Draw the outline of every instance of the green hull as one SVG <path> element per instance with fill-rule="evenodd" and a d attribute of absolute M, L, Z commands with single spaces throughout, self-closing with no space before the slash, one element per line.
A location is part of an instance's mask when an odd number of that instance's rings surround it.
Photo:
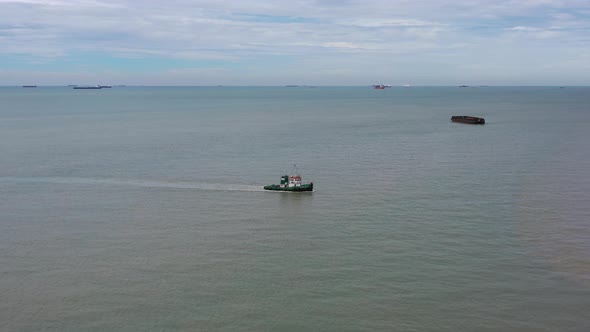
<path fill-rule="evenodd" d="M 308 192 L 313 191 L 313 183 L 309 183 L 311 184 L 302 184 L 301 186 L 293 187 L 282 187 L 279 185 L 274 184 L 272 185 L 264 186 L 265 191 L 266 190 L 278 191 L 293 192 Z"/>

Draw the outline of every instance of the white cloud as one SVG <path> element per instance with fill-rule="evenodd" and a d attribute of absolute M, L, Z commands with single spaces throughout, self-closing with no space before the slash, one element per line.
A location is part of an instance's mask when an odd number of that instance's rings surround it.
<path fill-rule="evenodd" d="M 514 26 L 516 27 L 508 28 L 507 29 L 507 30 L 520 31 L 535 31 L 539 30 L 537 28 L 522 26 Z"/>
<path fill-rule="evenodd" d="M 327 42 L 329 43 L 325 43 L 322 45 L 326 47 L 337 48 L 343 48 L 356 49 L 360 48 L 359 46 L 351 43 L 345 42 Z"/>
<path fill-rule="evenodd" d="M 492 46 L 502 50 L 506 58 L 490 58 L 489 68 L 501 67 L 500 61 L 508 61 L 527 49 L 557 49 L 580 50 L 589 48 L 586 35 L 589 28 L 590 2 L 567 0 L 457 0 L 452 2 L 396 0 L 357 0 L 339 1 L 325 0 L 265 1 L 171 0 L 167 1 L 95 0 L 60 1 L 56 0 L 0 0 L 0 56 L 21 57 L 24 63 L 38 62 L 47 63 L 45 59 L 78 57 L 82 53 L 137 59 L 149 57 L 161 59 L 203 61 L 226 61 L 233 64 L 257 66 L 259 62 L 271 67 L 268 60 L 281 58 L 282 65 L 299 66 L 289 74 L 328 67 L 330 63 L 338 62 L 338 69 L 347 68 L 358 75 L 365 75 L 364 63 L 381 63 L 394 71 L 396 63 L 422 72 L 427 64 L 439 64 L 441 54 L 446 66 L 458 66 L 466 61 L 477 61 L 475 57 L 464 59 L 460 55 L 468 53 L 485 57 Z M 301 57 L 306 59 L 304 66 Z"/>
<path fill-rule="evenodd" d="M 552 29 L 548 29 L 532 27 L 524 26 L 518 26 L 510 28 L 505 29 L 516 33 L 522 37 L 542 39 L 556 38 L 562 36 L 563 34 L 562 32 Z"/>
<path fill-rule="evenodd" d="M 365 27 L 372 28 L 395 27 L 426 27 L 430 26 L 439 25 L 438 23 L 431 22 L 418 20 L 414 19 L 358 19 L 347 22 L 339 22 L 339 24 L 349 24 L 353 26 Z"/>

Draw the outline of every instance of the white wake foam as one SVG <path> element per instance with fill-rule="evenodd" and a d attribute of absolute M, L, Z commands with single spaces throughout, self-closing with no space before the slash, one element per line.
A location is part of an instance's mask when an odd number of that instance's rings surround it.
<path fill-rule="evenodd" d="M 209 183 L 175 182 L 146 180 L 124 179 L 108 179 L 90 178 L 68 177 L 0 177 L 0 181 L 5 182 L 17 182 L 40 183 L 73 184 L 106 185 L 131 186 L 153 188 L 166 188 L 187 189 L 204 190 L 227 191 L 236 191 L 257 192 L 264 191 L 263 186 L 259 185 L 233 184 Z"/>

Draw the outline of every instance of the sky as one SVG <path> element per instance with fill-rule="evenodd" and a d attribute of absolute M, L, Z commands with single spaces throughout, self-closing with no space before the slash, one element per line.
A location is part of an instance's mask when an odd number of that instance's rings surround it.
<path fill-rule="evenodd" d="M 267 0 L 0 0 L 0 85 L 124 84 L 131 85 L 360 85 L 382 84 L 403 85 L 590 85 L 590 0 Z"/>

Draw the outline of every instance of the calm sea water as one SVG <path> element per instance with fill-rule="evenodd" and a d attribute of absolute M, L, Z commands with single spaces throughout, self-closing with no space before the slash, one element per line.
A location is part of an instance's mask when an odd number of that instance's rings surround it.
<path fill-rule="evenodd" d="M 590 314 L 590 87 L 476 88 L 395 88 L 379 91 L 365 87 L 271 88 L 203 87 L 120 87 L 98 90 L 73 90 L 65 87 L 39 88 L 0 88 L 0 330 L 11 331 L 590 331 Z M 266 192 L 260 189 L 290 171 L 295 163 L 305 180 L 313 181 L 317 190 L 309 195 Z M 486 117 L 485 127 L 450 123 L 450 116 L 460 114 Z"/>

